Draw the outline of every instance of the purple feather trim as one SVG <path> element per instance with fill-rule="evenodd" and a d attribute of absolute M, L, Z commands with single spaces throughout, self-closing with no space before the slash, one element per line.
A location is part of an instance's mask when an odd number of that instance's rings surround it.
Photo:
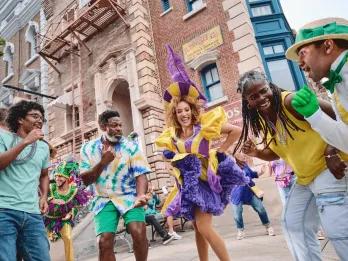
<path fill-rule="evenodd" d="M 175 162 L 175 166 L 179 169 L 183 179 L 183 183 L 177 196 L 168 207 L 165 215 L 177 217 L 182 216 L 190 220 L 194 220 L 194 211 L 197 206 L 201 211 L 215 215 L 220 215 L 223 213 L 225 206 L 230 203 L 231 192 L 234 187 L 240 185 L 246 185 L 250 180 L 244 176 L 243 172 L 230 156 L 221 158 L 222 162 L 219 163 L 217 175 L 208 170 L 208 175 L 215 175 L 216 179 L 213 181 L 207 182 L 200 179 L 201 171 L 201 161 L 193 154 L 187 156 L 183 159 Z"/>
<path fill-rule="evenodd" d="M 221 193 L 222 189 L 222 187 L 220 183 L 221 177 L 215 174 L 210 167 L 211 166 L 208 166 L 207 173 L 208 182 L 210 187 L 213 191 L 217 193 Z"/>

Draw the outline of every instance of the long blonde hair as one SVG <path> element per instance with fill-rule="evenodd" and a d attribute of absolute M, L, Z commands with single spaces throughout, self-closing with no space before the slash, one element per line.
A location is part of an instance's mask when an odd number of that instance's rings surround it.
<path fill-rule="evenodd" d="M 200 120 L 200 105 L 198 104 L 198 100 L 188 96 L 182 96 L 180 97 L 173 97 L 166 111 L 166 123 L 167 127 L 173 127 L 175 128 L 177 133 L 181 131 L 181 125 L 180 125 L 176 116 L 176 108 L 180 102 L 184 102 L 188 103 L 191 109 L 192 115 L 192 125 L 197 124 Z"/>

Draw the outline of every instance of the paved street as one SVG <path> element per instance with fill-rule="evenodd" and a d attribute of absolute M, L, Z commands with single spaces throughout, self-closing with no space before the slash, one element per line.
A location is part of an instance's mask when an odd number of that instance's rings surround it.
<path fill-rule="evenodd" d="M 271 178 L 261 178 L 257 184 L 266 191 L 265 200 L 265 204 L 273 226 L 277 235 L 273 237 L 265 235 L 265 229 L 260 223 L 257 214 L 248 206 L 245 207 L 244 215 L 246 231 L 246 238 L 242 240 L 236 240 L 236 231 L 232 217 L 232 210 L 229 205 L 223 216 L 214 218 L 214 225 L 225 240 L 230 254 L 233 260 L 249 261 L 258 260 L 276 261 L 280 260 L 285 261 L 291 260 L 290 254 L 287 248 L 280 226 L 280 219 L 281 207 L 276 188 Z M 156 243 L 151 243 L 151 247 L 148 260 L 153 261 L 158 261 L 162 260 L 171 261 L 194 261 L 198 260 L 197 252 L 195 246 L 193 230 L 186 228 L 185 232 L 179 233 L 183 236 L 183 240 L 174 241 L 166 246 L 161 245 L 161 240 L 157 237 Z M 92 261 L 97 261 L 96 252 L 95 239 L 93 233 L 93 226 L 90 225 L 77 236 L 75 242 L 75 253 L 77 255 L 77 260 Z M 117 254 L 116 253 L 117 260 L 128 261 L 134 260 L 133 254 L 127 252 L 127 247 L 124 243 L 116 246 Z M 52 257 L 53 261 L 59 261 L 64 260 L 62 244 L 60 242 L 53 245 L 51 248 Z M 338 260 L 330 244 L 328 244 L 323 252 L 323 261 Z M 210 250 L 211 260 L 218 260 Z M 325 244 L 326 240 L 321 241 L 322 246 Z"/>

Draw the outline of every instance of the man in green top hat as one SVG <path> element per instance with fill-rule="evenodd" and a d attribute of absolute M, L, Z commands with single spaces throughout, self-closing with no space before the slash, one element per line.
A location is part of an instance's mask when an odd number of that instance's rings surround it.
<path fill-rule="evenodd" d="M 315 94 L 307 87 L 300 89 L 294 98 L 292 104 L 297 111 L 304 116 L 311 125 L 313 129 L 317 131 L 327 143 L 344 152 L 348 153 L 348 139 L 346 138 L 348 134 L 348 20 L 341 18 L 328 18 L 317 20 L 306 25 L 298 32 L 295 43 L 287 50 L 286 55 L 288 59 L 298 61 L 300 67 L 316 82 L 321 82 L 325 88 L 329 91 L 332 97 L 332 104 L 334 108 L 336 116 L 336 120 L 332 119 L 319 108 L 318 102 Z M 334 148 L 329 155 L 336 155 L 337 151 Z M 347 166 L 344 163 L 342 166 L 342 173 Z"/>
<path fill-rule="evenodd" d="M 49 237 L 52 242 L 60 238 L 62 238 L 64 242 L 65 254 L 66 261 L 73 261 L 74 259 L 72 236 L 73 219 L 77 213 L 77 207 L 85 205 L 88 200 L 88 193 L 76 186 L 76 184 L 71 180 L 71 176 L 77 177 L 79 169 L 79 164 L 73 160 L 60 162 L 54 171 L 55 181 L 57 182 L 50 184 L 50 191 L 48 200 L 49 204 L 49 209 L 48 213 L 45 217 L 45 225 L 48 231 Z"/>
<path fill-rule="evenodd" d="M 297 61 L 302 68 L 314 82 L 320 82 L 329 92 L 332 97 L 332 103 L 337 119 L 333 119 L 320 109 L 315 93 L 306 86 L 297 92 L 292 101 L 292 105 L 296 111 L 302 115 L 329 145 L 324 154 L 326 159 L 334 157 L 339 172 L 334 175 L 320 175 L 310 186 L 311 190 L 315 191 L 320 187 L 325 187 L 327 191 L 316 195 L 316 202 L 321 222 L 326 233 L 341 260 L 348 260 L 348 205 L 347 186 L 348 182 L 347 167 L 347 162 L 342 161 L 338 154 L 338 149 L 348 154 L 348 25 L 348 20 L 341 18 L 327 18 L 314 21 L 301 28 L 297 34 L 295 43 L 287 50 L 286 55 L 288 59 Z M 296 260 L 320 260 L 318 245 L 313 236 L 300 233 L 303 223 L 296 223 L 296 217 L 284 214 L 284 223 L 286 228 L 285 235 L 291 251 Z M 287 201 L 286 209 L 290 207 L 291 202 Z"/>

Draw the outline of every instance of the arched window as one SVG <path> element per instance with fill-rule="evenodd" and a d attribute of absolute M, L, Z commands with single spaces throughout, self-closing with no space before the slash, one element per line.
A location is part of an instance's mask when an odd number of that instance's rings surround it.
<path fill-rule="evenodd" d="M 216 62 L 205 67 L 201 70 L 201 74 L 202 84 L 209 102 L 223 97 L 224 96 L 222 87 L 220 81 L 220 79 L 217 66 L 216 67 Z"/>
<path fill-rule="evenodd" d="M 36 38 L 38 31 L 39 33 L 39 27 L 37 23 L 32 21 L 30 21 L 28 25 L 27 29 L 25 33 L 25 40 L 28 44 L 28 60 L 29 60 L 35 56 L 36 56 L 37 36 Z"/>

